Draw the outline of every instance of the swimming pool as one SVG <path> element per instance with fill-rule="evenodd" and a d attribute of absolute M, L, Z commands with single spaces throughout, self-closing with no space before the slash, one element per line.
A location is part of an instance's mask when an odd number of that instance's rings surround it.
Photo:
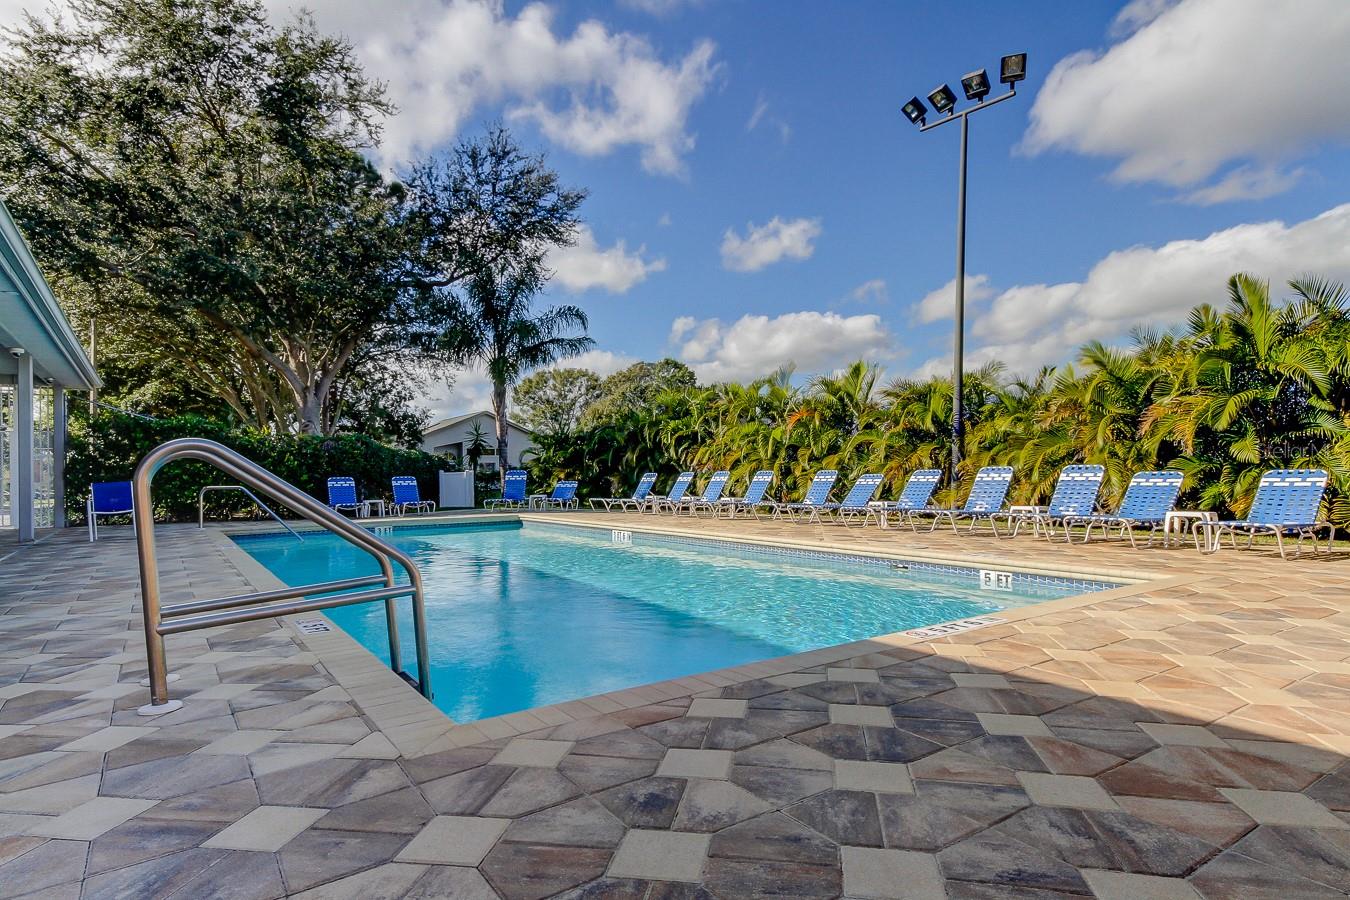
<path fill-rule="evenodd" d="M 494 524 L 413 526 L 375 529 L 416 561 L 424 577 L 434 703 L 455 720 L 463 722 L 966 617 L 987 614 L 1013 606 L 1115 586 L 1110 584 L 1015 575 L 1010 590 L 985 591 L 975 570 L 820 553 L 538 523 L 503 522 Z M 296 585 L 378 573 L 378 566 L 366 553 L 328 533 L 306 534 L 303 544 L 285 533 L 233 536 L 238 545 L 286 583 Z M 382 603 L 327 609 L 333 621 L 387 663 L 387 640 Z M 414 659 L 409 603 L 399 600 L 404 660 Z"/>

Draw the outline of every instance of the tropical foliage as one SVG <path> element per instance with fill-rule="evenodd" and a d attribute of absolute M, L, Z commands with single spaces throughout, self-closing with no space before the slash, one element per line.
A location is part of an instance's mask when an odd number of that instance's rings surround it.
<path fill-rule="evenodd" d="M 1312 278 L 1292 282 L 1288 301 L 1273 301 L 1267 284 L 1248 275 L 1231 278 L 1224 307 L 1197 306 L 1185 327 L 1169 334 L 1138 332 L 1128 350 L 1091 342 L 1080 350 L 1075 364 L 1012 378 L 1001 365 L 989 365 L 965 378 L 966 431 L 963 464 L 942 499 L 959 500 L 979 466 L 1004 463 L 1015 467 L 1014 502 L 1044 501 L 1061 467 L 1074 462 L 1100 463 L 1107 469 L 1102 501 L 1114 507 L 1135 471 L 1161 467 L 1176 468 L 1186 474 L 1184 502 L 1206 509 L 1245 514 L 1261 472 L 1269 468 L 1315 466 L 1331 471 L 1333 482 L 1329 515 L 1339 524 L 1350 523 L 1350 297 L 1343 286 Z M 950 456 L 951 382 L 945 378 L 899 379 L 880 386 L 877 367 L 860 362 L 797 387 L 787 370 L 744 384 L 670 388 L 641 403 L 608 410 L 603 418 L 558 439 L 542 438 L 534 464 L 539 478 L 578 477 L 595 494 L 626 492 L 644 471 L 729 469 L 739 481 L 760 468 L 774 471 L 776 495 L 797 498 L 818 468 L 838 468 L 845 482 L 865 471 L 883 472 L 887 496 L 897 494 L 909 472 L 922 467 L 944 468 Z"/>
<path fill-rule="evenodd" d="M 422 498 L 438 497 L 438 472 L 454 468 L 448 460 L 431 454 L 388 447 L 364 435 L 321 436 L 273 434 L 247 429 L 232 429 L 215 420 L 194 416 L 156 419 L 105 412 L 90 418 L 77 406 L 73 406 L 68 459 L 66 463 L 67 512 L 71 522 L 83 522 L 85 502 L 92 482 L 129 480 L 140 458 L 164 441 L 185 437 L 209 438 L 230 447 L 326 503 L 326 478 L 337 475 L 355 478 L 359 497 L 372 499 L 390 496 L 392 476 L 407 475 L 417 477 Z M 203 486 L 231 482 L 220 471 L 205 463 L 190 460 L 171 463 L 157 474 L 154 483 L 155 515 L 158 521 L 196 521 L 198 493 Z M 257 510 L 246 496 L 237 492 L 216 492 L 205 495 L 207 517 L 256 514 Z M 294 515 L 278 503 L 273 507 L 283 516 Z"/>

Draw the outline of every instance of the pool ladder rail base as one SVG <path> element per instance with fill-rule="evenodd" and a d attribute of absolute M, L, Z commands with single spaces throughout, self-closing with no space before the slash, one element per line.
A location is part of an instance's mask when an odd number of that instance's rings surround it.
<path fill-rule="evenodd" d="M 217 442 L 196 438 L 181 438 L 161 444 L 140 460 L 132 480 L 134 512 L 146 640 L 150 702 L 137 710 L 143 716 L 161 715 L 182 708 L 182 702 L 168 697 L 168 683 L 177 678 L 168 674 L 164 643 L 166 635 L 354 604 L 384 601 L 391 668 L 429 700 L 432 696 L 426 634 L 424 591 L 420 571 L 409 556 L 269 471 Z M 248 487 L 272 497 L 309 520 L 371 554 L 379 563 L 381 574 L 161 606 L 155 544 L 151 485 L 156 473 L 169 462 L 186 458 L 208 463 L 245 485 L 244 492 L 254 496 Z M 417 669 L 416 679 L 403 671 L 395 602 L 396 598 L 411 597 Z M 407 572 L 408 583 L 398 584 L 394 572 L 395 561 Z"/>

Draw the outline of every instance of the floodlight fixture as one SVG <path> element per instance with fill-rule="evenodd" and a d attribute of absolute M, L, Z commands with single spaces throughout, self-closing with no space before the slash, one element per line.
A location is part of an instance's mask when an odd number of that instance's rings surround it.
<path fill-rule="evenodd" d="M 932 105 L 935 112 L 949 115 L 953 112 L 957 97 L 949 86 L 944 83 L 929 94 L 928 99 Z"/>
<path fill-rule="evenodd" d="M 1017 97 L 1016 84 L 1026 78 L 1026 52 L 1002 56 L 999 69 L 1000 82 L 1010 87 L 1006 92 L 991 99 L 991 83 L 987 70 L 981 69 L 966 74 L 960 81 L 966 100 L 974 103 L 957 112 L 957 97 L 948 84 L 942 84 L 927 95 L 927 102 L 937 117 L 932 123 L 926 120 L 928 110 L 917 96 L 903 104 L 902 111 L 909 122 L 925 132 L 956 121 L 961 122 L 957 198 L 957 244 L 955 290 L 955 319 L 953 350 L 953 395 L 951 425 L 951 470 L 954 481 L 961 463 L 964 429 L 964 357 L 966 202 L 967 152 L 970 116 Z"/>
<path fill-rule="evenodd" d="M 1027 54 L 1025 53 L 1002 56 L 1000 67 L 1000 82 L 1011 86 L 1020 81 L 1025 79 Z"/>
<path fill-rule="evenodd" d="M 985 68 L 962 76 L 961 83 L 967 100 L 983 102 L 984 98 L 990 93 L 990 82 Z"/>
<path fill-rule="evenodd" d="M 906 118 L 913 124 L 921 125 L 925 123 L 927 113 L 927 109 L 918 97 L 913 97 L 902 106 L 902 111 Z"/>

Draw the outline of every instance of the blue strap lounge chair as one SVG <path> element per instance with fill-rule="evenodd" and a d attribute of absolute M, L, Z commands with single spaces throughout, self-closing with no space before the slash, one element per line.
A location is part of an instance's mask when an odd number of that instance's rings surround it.
<path fill-rule="evenodd" d="M 657 477 L 656 473 L 648 472 L 641 477 L 630 497 L 624 497 L 590 498 L 589 503 L 592 509 L 610 511 L 616 507 L 622 510 L 631 505 L 635 509 L 639 509 L 650 493 Z"/>
<path fill-rule="evenodd" d="M 821 507 L 827 503 L 829 494 L 838 478 L 838 470 L 829 469 L 816 472 L 801 502 L 792 503 L 761 503 L 759 507 L 768 507 L 773 518 L 779 518 L 785 515 L 792 517 L 798 511 Z M 759 514 L 757 507 L 756 512 L 757 519 Z"/>
<path fill-rule="evenodd" d="M 821 509 L 813 511 L 817 517 L 825 514 L 846 525 L 855 522 L 864 523 L 879 516 L 879 508 L 871 502 L 880 488 L 885 476 L 879 473 L 865 473 L 856 479 L 843 500 L 837 504 L 826 504 Z"/>
<path fill-rule="evenodd" d="M 910 517 L 913 513 L 927 508 L 941 476 L 941 471 L 937 469 L 920 469 L 911 473 L 898 500 L 874 505 L 870 517 L 875 517 L 882 527 L 886 527 L 890 513 L 898 513 L 901 521 L 908 521 L 914 527 Z"/>
<path fill-rule="evenodd" d="M 1011 538 L 1016 535 L 1024 523 L 1031 522 L 1035 534 L 1044 534 L 1049 540 L 1053 535 L 1053 528 L 1056 523 L 1062 523 L 1066 517 L 1078 517 L 1095 515 L 1096 509 L 1096 499 L 1104 473 L 1103 465 L 1067 465 L 1060 473 L 1048 507 L 1034 512 L 1011 512 L 1007 515 Z"/>
<path fill-rule="evenodd" d="M 527 505 L 527 473 L 523 470 L 509 470 L 505 473 L 502 496 L 484 501 L 485 508 L 517 508 Z"/>
<path fill-rule="evenodd" d="M 421 499 L 418 483 L 414 476 L 394 476 L 391 480 L 393 495 L 393 504 L 396 514 L 401 516 L 412 510 L 420 514 L 425 511 L 436 512 L 436 502 Z"/>
<path fill-rule="evenodd" d="M 355 517 L 361 513 L 363 504 L 358 500 L 354 478 L 347 476 L 335 476 L 327 479 L 328 506 L 335 511 L 350 509 Z"/>
<path fill-rule="evenodd" d="M 658 512 L 666 503 L 674 506 L 682 502 L 696 474 L 690 470 L 679 474 L 666 495 L 648 495 L 639 508 L 643 512 Z"/>
<path fill-rule="evenodd" d="M 1274 534 L 1281 557 L 1287 558 L 1283 539 L 1287 536 L 1297 536 L 1295 558 L 1301 553 L 1302 540 L 1306 537 L 1312 541 L 1313 550 L 1317 552 L 1317 533 L 1324 528 L 1328 533 L 1327 550 L 1331 550 L 1335 535 L 1334 526 L 1317 518 L 1328 479 L 1327 471 L 1315 469 L 1270 470 L 1262 475 L 1251 507 L 1245 519 L 1195 523 L 1206 533 L 1205 552 L 1217 551 L 1222 533 L 1231 535 L 1233 548 L 1237 546 L 1237 533 L 1241 531 L 1249 535 L 1246 547 L 1250 549 L 1255 536 L 1262 533 Z"/>
<path fill-rule="evenodd" d="M 720 500 L 731 473 L 725 470 L 718 470 L 711 475 L 702 495 L 696 498 L 686 498 L 675 505 L 673 510 L 676 514 L 685 513 L 692 515 L 700 509 L 704 509 L 715 514 L 716 505 Z"/>
<path fill-rule="evenodd" d="M 759 470 L 752 476 L 747 487 L 746 494 L 742 497 L 728 498 L 724 497 L 719 501 L 714 510 L 715 514 L 724 513 L 730 518 L 734 518 L 738 511 L 752 512 L 761 505 L 773 505 L 765 502 L 764 497 L 773 479 L 773 473 L 769 470 Z"/>
<path fill-rule="evenodd" d="M 987 466 L 981 468 L 976 474 L 965 503 L 962 507 L 941 509 L 927 508 L 909 511 L 908 519 L 913 529 L 915 516 L 929 516 L 933 519 L 929 532 L 934 531 L 942 519 L 949 521 L 954 532 L 958 532 L 957 519 L 970 519 L 969 533 L 973 533 L 980 519 L 988 522 L 996 535 L 995 517 L 1001 513 L 1013 476 L 1013 469 L 1009 466 Z"/>
<path fill-rule="evenodd" d="M 536 507 L 544 509 L 554 508 L 559 509 L 574 509 L 579 505 L 576 497 L 578 482 L 574 480 L 557 481 L 551 494 L 545 495 L 533 495 L 530 499 L 532 508 Z"/>
<path fill-rule="evenodd" d="M 125 515 L 132 516 L 133 531 L 135 531 L 134 507 L 131 481 L 93 483 L 91 487 L 91 495 L 86 502 L 86 515 L 90 542 L 97 541 L 97 516 Z"/>
<path fill-rule="evenodd" d="M 1126 493 L 1117 511 L 1110 515 L 1071 515 L 1064 518 L 1066 543 L 1070 538 L 1069 527 L 1078 524 L 1085 526 L 1084 543 L 1089 540 L 1094 527 L 1100 527 L 1104 537 L 1109 537 L 1111 529 L 1118 529 L 1120 537 L 1128 536 L 1132 547 L 1136 547 L 1134 528 L 1149 527 L 1149 546 L 1151 546 L 1155 535 L 1164 526 L 1167 513 L 1172 510 L 1182 487 L 1183 475 L 1179 471 L 1164 470 L 1135 473 L 1127 487 Z"/>

